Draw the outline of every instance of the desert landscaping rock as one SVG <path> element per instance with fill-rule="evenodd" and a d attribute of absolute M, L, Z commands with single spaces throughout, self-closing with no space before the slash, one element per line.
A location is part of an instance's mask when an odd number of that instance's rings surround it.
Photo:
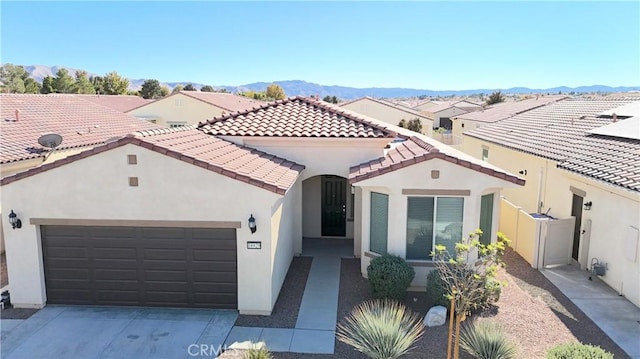
<path fill-rule="evenodd" d="M 430 308 L 425 317 L 423 323 L 427 327 L 432 327 L 444 325 L 446 321 L 447 317 L 447 308 L 440 306 L 435 306 Z"/>

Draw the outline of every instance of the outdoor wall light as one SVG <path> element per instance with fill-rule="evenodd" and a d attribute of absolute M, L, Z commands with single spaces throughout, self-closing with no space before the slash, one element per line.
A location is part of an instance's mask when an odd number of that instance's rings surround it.
<path fill-rule="evenodd" d="M 256 232 L 257 228 L 256 221 L 252 214 L 251 213 L 249 220 L 248 218 L 248 222 L 249 230 L 250 228 L 252 234 Z"/>
<path fill-rule="evenodd" d="M 8 214 L 10 224 L 12 225 L 12 229 L 20 228 L 22 227 L 22 223 L 13 210 L 12 209 L 9 215 Z"/>
<path fill-rule="evenodd" d="M 523 175 L 527 175 L 527 170 L 525 169 L 526 170 L 522 170 L 518 172 L 519 174 Z"/>
<path fill-rule="evenodd" d="M 590 210 L 592 206 L 592 201 L 591 201 L 584 203 L 584 210 Z"/>

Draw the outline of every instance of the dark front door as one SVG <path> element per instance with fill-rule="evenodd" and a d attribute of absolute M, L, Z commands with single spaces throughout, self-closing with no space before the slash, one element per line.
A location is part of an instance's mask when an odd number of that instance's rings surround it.
<path fill-rule="evenodd" d="M 346 236 L 346 179 L 338 176 L 322 176 L 322 187 L 321 192 L 322 200 L 321 219 L 322 223 L 321 236 Z"/>
<path fill-rule="evenodd" d="M 578 253 L 580 241 L 581 231 L 581 222 L 583 201 L 583 197 L 573 194 L 572 203 L 572 209 L 571 214 L 575 219 L 575 223 L 573 239 L 572 252 L 572 258 L 578 261 Z"/>

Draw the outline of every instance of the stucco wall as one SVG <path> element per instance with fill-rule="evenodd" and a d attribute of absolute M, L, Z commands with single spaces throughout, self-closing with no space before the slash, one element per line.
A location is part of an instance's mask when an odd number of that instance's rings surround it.
<path fill-rule="evenodd" d="M 433 122 L 427 118 L 409 113 L 368 99 L 361 99 L 361 100 L 349 103 L 341 106 L 345 108 L 353 111 L 391 124 L 396 125 L 403 119 L 407 121 L 417 118 L 422 122 L 422 133 L 431 136 Z"/>
<path fill-rule="evenodd" d="M 589 211 L 582 210 L 582 223 L 581 230 L 585 230 L 586 220 L 591 219 L 591 229 L 588 246 L 583 235 L 581 235 L 579 253 L 588 252 L 588 258 L 579 257 L 578 260 L 582 267 L 590 266 L 590 261 L 594 257 L 609 263 L 609 270 L 602 280 L 619 292 L 622 286 L 623 295 L 640 307 L 640 251 L 635 262 L 626 259 L 624 241 L 629 226 L 639 227 L 640 223 L 640 194 L 556 168 L 558 164 L 554 161 L 512 150 L 464 135 L 463 151 L 477 158 L 481 158 L 483 145 L 489 147 L 489 157 L 488 162 L 498 166 L 512 173 L 517 173 L 522 170 L 527 170 L 527 175 L 522 175 L 526 180 L 526 186 L 518 188 L 506 189 L 502 193 L 508 201 L 523 208 L 527 213 L 536 212 L 538 199 L 541 203 L 542 212 L 548 212 L 552 216 L 558 218 L 571 217 L 572 195 L 571 187 L 586 192 L 584 202 L 593 201 L 593 208 Z"/>
<path fill-rule="evenodd" d="M 433 128 L 437 128 L 441 126 L 440 122 L 440 118 L 450 118 L 453 122 L 453 118 L 462 114 L 470 112 L 469 111 L 455 107 L 452 107 L 447 109 L 440 111 L 436 113 L 430 112 L 427 111 L 428 117 L 433 119 Z"/>
<path fill-rule="evenodd" d="M 499 215 L 499 206 L 496 202 L 501 188 L 516 185 L 445 161 L 437 159 L 424 162 L 354 184 L 362 189 L 361 204 L 361 216 L 358 230 L 361 234 L 361 270 L 364 276 L 371 259 L 365 255 L 369 250 L 370 224 L 370 195 L 372 191 L 389 194 L 388 253 L 405 257 L 406 249 L 407 195 L 402 194 L 402 189 L 453 190 L 470 190 L 470 195 L 464 196 L 463 225 L 463 234 L 466 235 L 479 228 L 481 196 L 490 193 L 494 193 L 493 234 L 497 233 L 497 227 Z M 426 285 L 426 275 L 430 268 L 423 266 L 414 266 L 417 274 L 411 286 L 422 287 Z M 431 179 L 431 170 L 439 170 L 441 176 L 437 179 Z M 423 263 L 428 264 L 428 260 Z"/>
<path fill-rule="evenodd" d="M 4 227 L 12 300 L 17 306 L 38 307 L 46 302 L 39 227 L 29 223 L 30 218 L 155 220 L 222 221 L 239 221 L 242 227 L 237 230 L 238 282 L 238 305 L 241 312 L 263 314 L 270 313 L 273 305 L 272 258 L 272 215 L 277 213 L 275 205 L 283 196 L 232 179 L 134 145 L 127 145 L 3 186 L 2 207 L 14 209 L 23 222 L 23 229 L 13 231 L 5 220 Z M 257 219 L 258 231 L 252 235 L 245 224 L 251 213 Z M 262 241 L 262 250 L 247 250 L 246 241 Z M 128 176 L 139 177 L 139 187 L 129 187 Z M 127 157 L 130 153 L 137 155 L 137 165 L 127 165 Z"/>
<path fill-rule="evenodd" d="M 176 94 L 150 103 L 146 105 L 128 112 L 129 115 L 145 118 L 151 118 L 156 119 L 156 124 L 161 126 L 168 127 L 171 122 L 185 122 L 190 125 L 195 125 L 199 122 L 221 115 L 223 110 L 211 104 L 180 94 Z"/>

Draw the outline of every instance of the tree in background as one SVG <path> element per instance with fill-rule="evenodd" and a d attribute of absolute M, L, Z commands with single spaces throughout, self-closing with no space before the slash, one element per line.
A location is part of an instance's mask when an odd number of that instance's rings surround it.
<path fill-rule="evenodd" d="M 42 87 L 39 82 L 38 83 L 35 79 L 28 77 L 30 78 L 25 79 L 24 81 L 25 89 L 25 93 L 29 93 L 36 94 L 41 92 L 41 87 Z"/>
<path fill-rule="evenodd" d="M 265 95 L 266 95 L 267 99 L 274 100 L 281 100 L 286 98 L 286 95 L 282 87 L 276 84 L 272 84 L 267 87 Z"/>
<path fill-rule="evenodd" d="M 95 94 L 96 91 L 93 85 L 89 80 L 88 75 L 86 71 L 78 70 L 75 74 L 75 82 L 73 86 L 73 93 L 84 94 Z"/>
<path fill-rule="evenodd" d="M 328 96 L 328 95 L 324 97 L 323 100 L 325 102 L 336 104 L 338 103 L 338 98 L 335 96 Z"/>
<path fill-rule="evenodd" d="M 53 77 L 51 76 L 47 76 L 43 78 L 43 81 L 41 89 L 40 88 L 40 93 L 45 94 L 54 93 L 55 91 L 55 82 Z"/>
<path fill-rule="evenodd" d="M 420 119 L 416 118 L 407 121 L 403 118 L 398 124 L 399 127 L 406 128 L 410 130 L 418 133 L 422 133 L 422 124 Z"/>
<path fill-rule="evenodd" d="M 209 85 L 204 85 L 206 86 L 202 86 L 200 90 L 202 92 L 216 92 L 214 88 L 213 87 Z"/>
<path fill-rule="evenodd" d="M 172 91 L 171 93 L 174 94 L 179 92 L 183 90 L 184 88 L 184 86 L 180 85 L 176 85 Z"/>
<path fill-rule="evenodd" d="M 162 86 L 160 90 L 160 92 L 161 96 L 159 97 L 164 97 L 168 96 L 171 92 L 168 86 Z"/>
<path fill-rule="evenodd" d="M 69 74 L 68 70 L 62 68 L 57 71 L 54 80 L 54 92 L 59 93 L 73 93 L 74 89 L 75 79 Z"/>
<path fill-rule="evenodd" d="M 168 88 L 165 88 L 166 94 L 163 90 L 163 87 L 161 86 L 159 81 L 155 79 L 148 79 L 150 80 L 145 80 L 139 92 L 140 96 L 146 99 L 155 99 L 163 97 L 167 95 L 169 91 Z"/>
<path fill-rule="evenodd" d="M 104 94 L 109 95 L 122 95 L 127 94 L 129 85 L 129 80 L 120 76 L 115 70 L 111 72 L 107 73 L 103 79 L 103 86 Z"/>
<path fill-rule="evenodd" d="M 190 83 L 186 85 L 183 89 L 185 91 L 197 91 L 197 89 Z"/>
<path fill-rule="evenodd" d="M 239 95 L 257 100 L 267 101 L 268 100 L 266 94 L 266 92 L 262 91 L 258 92 L 251 90 L 244 92 L 240 92 Z"/>
<path fill-rule="evenodd" d="M 486 102 L 486 105 L 490 105 L 506 101 L 501 91 L 495 91 L 490 95 Z"/>
<path fill-rule="evenodd" d="M 0 88 L 2 92 L 17 93 L 25 93 L 25 82 L 29 77 L 28 73 L 23 66 L 15 65 L 8 63 L 0 67 Z"/>
<path fill-rule="evenodd" d="M 95 90 L 95 93 L 100 94 L 104 94 L 104 81 L 103 77 L 99 76 L 93 76 L 89 79 L 92 84 Z"/>

